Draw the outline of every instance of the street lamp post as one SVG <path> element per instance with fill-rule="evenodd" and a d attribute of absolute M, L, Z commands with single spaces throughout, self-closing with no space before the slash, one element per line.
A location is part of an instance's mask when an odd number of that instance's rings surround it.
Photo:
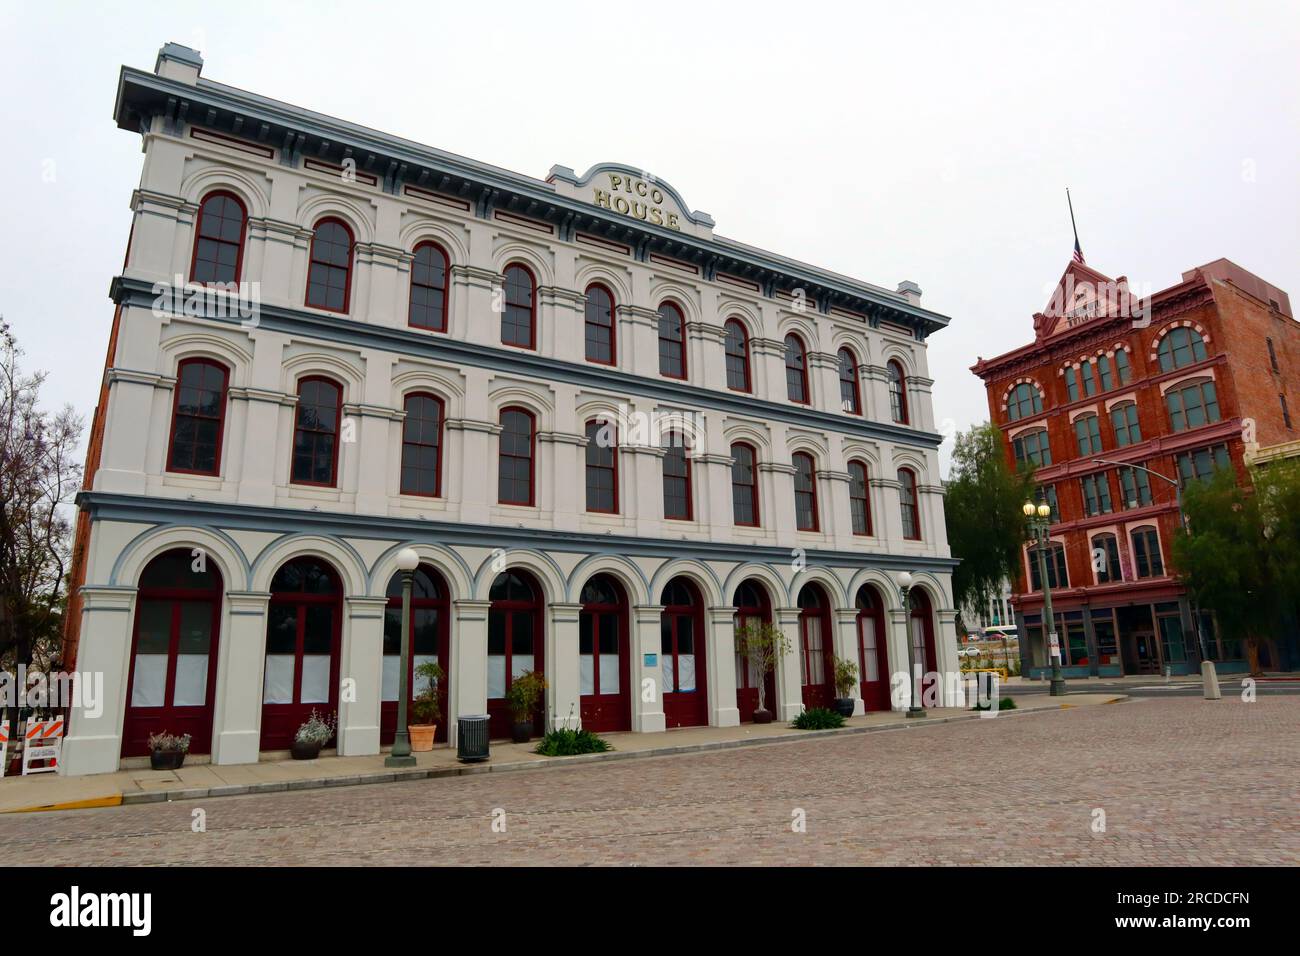
<path fill-rule="evenodd" d="M 914 580 L 910 572 L 902 571 L 897 575 L 904 617 L 904 629 L 908 653 L 910 701 L 906 718 L 923 718 L 927 716 L 920 703 L 919 686 L 919 676 L 916 669 L 915 648 L 911 627 L 910 589 Z"/>
<path fill-rule="evenodd" d="M 416 765 L 416 758 L 412 755 L 407 726 L 407 704 L 409 693 L 410 631 L 410 610 L 413 576 L 419 562 L 419 556 L 413 549 L 406 547 L 397 554 L 397 566 L 402 575 L 402 598 L 397 723 L 394 741 L 390 754 L 385 760 L 385 767 L 411 767 Z"/>
<path fill-rule="evenodd" d="M 1052 668 L 1049 692 L 1050 696 L 1064 696 L 1066 691 L 1060 663 L 1061 659 L 1060 648 L 1051 601 L 1051 588 L 1047 572 L 1046 554 L 1050 541 L 1050 523 L 1051 507 L 1045 502 L 1040 502 L 1036 507 L 1032 501 L 1025 501 L 1022 510 L 1028 521 L 1029 528 L 1037 542 L 1037 560 L 1044 600 L 1044 632 L 1048 637 L 1048 650 Z"/>

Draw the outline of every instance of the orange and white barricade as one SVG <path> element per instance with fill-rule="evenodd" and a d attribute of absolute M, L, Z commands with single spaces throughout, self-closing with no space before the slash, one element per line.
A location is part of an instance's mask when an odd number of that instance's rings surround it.
<path fill-rule="evenodd" d="M 8 763 L 9 733 L 9 719 L 4 719 L 0 721 L 0 777 L 4 776 L 7 771 Z"/>
<path fill-rule="evenodd" d="M 64 726 L 63 717 L 55 717 L 41 719 L 31 718 L 27 721 L 22 762 L 22 775 L 57 771 L 57 765 L 61 750 Z"/>

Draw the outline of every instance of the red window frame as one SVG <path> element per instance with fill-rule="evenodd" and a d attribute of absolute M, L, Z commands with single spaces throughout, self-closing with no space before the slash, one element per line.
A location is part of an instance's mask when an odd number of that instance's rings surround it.
<path fill-rule="evenodd" d="M 850 478 L 849 484 L 850 510 L 852 533 L 859 536 L 871 536 L 873 532 L 873 526 L 870 502 L 869 468 L 865 462 L 857 459 L 849 460 L 847 467 Z M 864 518 L 864 529 L 859 532 L 853 507 L 855 502 L 861 502 L 862 513 Z M 855 493 L 855 486 L 857 479 L 854 472 L 855 468 L 861 470 L 861 495 Z"/>
<path fill-rule="evenodd" d="M 734 349 L 731 335 L 724 335 L 724 352 L 729 390 L 745 393 L 753 393 L 753 382 L 751 372 L 749 336 L 744 324 L 736 318 L 730 318 L 724 324 L 724 333 L 734 328 L 738 331 L 740 348 L 738 352 Z M 731 383 L 732 362 L 737 360 L 740 364 L 739 372 L 743 379 L 743 387 L 738 388 Z"/>
<path fill-rule="evenodd" d="M 616 301 L 610 289 L 602 283 L 591 283 L 585 291 L 584 316 L 584 352 L 586 360 L 593 363 L 613 366 L 617 364 L 617 352 L 616 319 L 615 315 Z M 593 328 L 607 328 L 609 332 L 609 359 L 592 357 L 590 333 Z M 593 307 L 592 296 L 593 290 L 602 293 L 608 299 L 608 324 L 593 320 Z M 600 306 L 595 306 L 598 312 Z"/>
<path fill-rule="evenodd" d="M 708 725 L 707 635 L 704 625 L 704 611 L 702 594 L 693 581 L 683 576 L 669 580 L 660 597 L 663 607 L 661 617 L 659 650 L 662 657 L 672 659 L 673 689 L 680 685 L 680 640 L 684 626 L 690 628 L 692 649 L 695 665 L 694 690 L 690 691 L 662 688 L 661 697 L 667 728 Z M 682 587 L 689 603 L 668 603 L 669 596 L 676 590 L 675 585 Z M 664 650 L 665 638 L 670 647 Z"/>
<path fill-rule="evenodd" d="M 450 639 L 450 592 L 445 578 L 435 566 L 422 561 L 414 573 L 408 639 L 409 654 L 407 664 L 408 708 L 413 704 L 422 687 L 418 687 L 415 672 L 415 642 L 418 619 L 417 611 L 436 611 L 436 657 L 445 674 L 437 683 L 438 699 L 444 709 L 448 700 L 449 680 L 447 673 Z M 387 626 L 389 613 L 397 617 L 397 632 L 400 641 L 400 618 L 402 606 L 402 575 L 399 570 L 392 575 L 386 588 L 387 600 L 385 607 L 385 644 L 388 637 Z M 381 700 L 380 745 L 385 746 L 391 744 L 395 736 L 398 700 Z M 447 738 L 447 719 L 437 723 L 436 740 L 444 742 Z M 420 576 L 424 576 L 437 595 L 431 598 L 421 590 Z M 381 644 L 382 657 L 390 656 Z M 400 644 L 398 656 L 400 676 Z"/>
<path fill-rule="evenodd" d="M 503 345 L 531 350 L 536 350 L 537 327 L 537 280 L 531 268 L 521 262 L 513 262 L 507 265 L 503 273 L 504 278 L 502 287 L 503 303 L 501 318 L 500 340 Z M 506 318 L 511 308 L 521 309 L 526 306 L 528 311 L 528 345 L 506 340 Z M 512 284 L 510 280 L 512 273 L 521 273 L 528 278 L 528 303 L 512 302 L 510 296 Z"/>
<path fill-rule="evenodd" d="M 502 429 L 498 444 L 498 503 L 505 505 L 535 507 L 536 437 L 536 416 L 524 407 L 510 406 L 502 409 L 499 418 Z M 528 500 L 507 500 L 501 496 L 501 485 L 502 465 L 506 459 L 521 460 L 524 456 L 506 452 L 504 444 L 501 439 L 505 434 L 506 420 L 507 416 L 516 413 L 527 418 L 529 428 L 528 469 Z"/>
<path fill-rule="evenodd" d="M 403 420 L 402 437 L 402 449 L 399 467 L 399 494 L 435 498 L 443 496 L 441 486 L 444 445 L 445 402 L 433 393 L 419 391 L 406 394 L 403 399 L 403 407 L 407 417 Z M 435 448 L 434 490 L 430 492 L 411 490 L 405 485 L 405 475 L 407 467 L 407 447 L 423 448 L 430 447 Z M 408 435 L 408 427 L 413 420 L 410 406 L 413 400 L 418 399 L 432 401 L 437 409 L 437 424 L 435 441 L 420 440 L 412 441 Z"/>
<path fill-rule="evenodd" d="M 231 282 L 239 282 L 242 276 L 243 255 L 247 232 L 248 214 L 246 206 L 241 198 L 229 190 L 215 190 L 202 197 L 196 219 L 190 271 L 190 281 L 205 284 Z M 205 218 L 208 213 L 208 204 L 214 199 L 219 197 L 225 198 L 234 202 L 240 210 L 240 229 L 237 244 L 236 261 L 233 279 L 227 280 L 223 279 L 199 280 L 195 278 L 195 273 L 200 242 L 205 239 L 219 245 L 231 245 L 230 240 L 205 237 L 202 233 Z"/>
<path fill-rule="evenodd" d="M 349 312 L 351 282 L 353 275 L 353 253 L 355 246 L 355 235 L 345 221 L 337 217 L 328 216 L 317 221 L 313 228 L 313 234 L 310 246 L 306 285 L 304 293 L 304 304 L 308 307 L 343 314 Z M 345 273 L 344 294 L 342 308 L 336 309 L 327 305 L 314 303 L 311 298 L 312 276 L 317 265 L 327 269 L 343 269 Z M 342 229 L 347 238 L 348 245 L 346 266 L 342 266 L 324 259 L 317 259 L 318 243 L 322 227 L 328 225 L 336 225 Z"/>
<path fill-rule="evenodd" d="M 657 329 L 659 344 L 659 362 L 660 374 L 666 377 L 685 381 L 688 376 L 688 365 L 687 346 L 684 313 L 676 303 L 667 300 L 658 307 L 658 322 Z M 680 346 L 680 374 L 665 370 L 665 345 L 675 343 Z M 674 322 L 676 329 L 677 339 L 664 335 L 664 321 Z"/>
<path fill-rule="evenodd" d="M 611 422 L 593 419 L 586 422 L 585 429 L 588 442 L 586 449 L 584 472 L 584 490 L 587 494 L 586 511 L 592 513 L 615 514 L 619 513 L 619 446 L 616 426 Z M 589 494 L 590 490 L 589 478 L 592 470 L 610 472 L 612 484 L 612 507 L 608 509 L 592 507 Z M 607 427 L 614 438 L 614 443 L 608 450 L 610 454 L 610 464 L 594 463 L 591 458 L 591 448 L 598 447 L 596 439 L 602 429 Z"/>
<path fill-rule="evenodd" d="M 811 455 L 803 452 L 797 452 L 792 455 L 792 464 L 795 469 L 794 477 L 796 526 L 799 531 L 815 532 L 819 531 L 819 507 L 817 491 L 817 474 L 815 462 Z M 808 496 L 812 519 L 811 525 L 800 524 L 800 511 L 799 504 L 801 496 Z M 801 490 L 799 486 L 801 477 L 808 481 L 809 488 Z M 800 466 L 802 462 L 806 462 L 807 466 L 806 474 Z"/>
<path fill-rule="evenodd" d="M 900 487 L 900 507 L 903 514 L 907 514 L 907 509 L 910 508 L 913 517 L 914 535 L 907 534 L 906 521 L 903 522 L 904 540 L 922 540 L 922 531 L 917 490 L 917 481 L 915 473 L 912 469 L 904 467 L 898 470 L 897 477 Z M 904 498 L 904 491 L 909 493 L 907 499 Z"/>
<path fill-rule="evenodd" d="M 895 423 L 906 425 L 910 423 L 910 417 L 906 392 L 906 374 L 898 360 L 890 360 L 887 364 L 887 372 L 891 411 L 891 417 Z"/>
<path fill-rule="evenodd" d="M 852 350 L 846 347 L 840 349 L 838 354 L 841 403 L 841 408 L 849 414 L 862 416 L 862 407 L 860 390 L 857 375 L 858 366 L 856 357 Z M 851 403 L 851 408 L 847 409 L 842 408 L 846 401 Z M 849 396 L 845 396 L 846 386 L 848 386 Z M 846 377 L 846 358 L 848 375 Z"/>
<path fill-rule="evenodd" d="M 670 433 L 666 437 L 667 445 L 663 466 L 664 518 L 668 520 L 694 521 L 693 505 L 693 477 L 690 450 L 686 445 L 683 437 L 677 433 Z M 667 514 L 668 484 L 669 479 L 685 482 L 686 515 L 671 516 Z M 670 474 L 668 470 L 669 455 L 676 457 L 676 452 L 680 452 L 685 475 Z"/>
<path fill-rule="evenodd" d="M 215 476 L 220 474 L 222 458 L 225 419 L 229 380 L 229 369 L 221 363 L 204 357 L 187 358 L 178 363 L 176 381 L 173 394 L 173 403 L 167 457 L 167 471 L 173 473 Z M 214 465 L 211 470 L 175 467 L 174 459 L 178 419 L 180 412 L 180 397 L 183 385 L 184 373 L 187 368 L 200 365 L 219 370 L 221 377 L 219 412 L 215 419 L 217 426 Z M 186 416 L 206 421 L 213 420 L 211 416 L 192 414 Z"/>
<path fill-rule="evenodd" d="M 408 296 L 408 326 L 415 328 L 438 332 L 446 332 L 448 328 L 449 308 L 450 258 L 441 245 L 432 241 L 425 241 L 417 244 L 413 250 L 410 288 Z M 417 288 L 436 290 L 442 293 L 442 305 L 437 325 L 425 325 L 415 320 L 415 309 L 414 296 Z M 416 269 L 421 252 L 427 250 L 440 257 L 443 277 L 441 286 L 417 281 Z"/>
<path fill-rule="evenodd" d="M 786 373 L 787 395 L 788 399 L 794 403 L 806 405 L 811 401 L 807 363 L 807 350 L 802 338 L 797 333 L 789 333 L 785 338 L 785 354 L 784 361 Z M 792 363 L 791 349 L 793 345 L 798 351 L 798 364 Z M 791 394 L 797 380 L 801 397 Z M 791 373 L 797 375 L 796 379 L 791 379 Z"/>
<path fill-rule="evenodd" d="M 489 636 L 492 629 L 492 615 L 502 615 L 504 674 L 503 694 L 508 692 L 514 681 L 514 627 L 518 615 L 526 615 L 531 619 L 533 672 L 545 676 L 546 633 L 543 613 L 544 593 L 540 584 L 533 574 L 523 569 L 511 569 L 498 574 L 489 593 Z M 513 720 L 506 697 L 487 698 L 487 710 L 490 718 L 489 731 L 493 738 L 507 737 Z M 512 575 L 529 588 L 529 597 L 525 599 L 492 596 L 500 580 L 507 575 Z M 542 701 L 533 722 L 534 732 L 540 732 L 545 722 L 546 704 Z"/>
<path fill-rule="evenodd" d="M 291 452 L 290 484 L 322 487 L 337 487 L 338 464 L 340 449 L 340 428 L 342 421 L 343 387 L 339 382 L 326 376 L 305 376 L 299 380 L 296 392 L 299 401 L 295 409 L 294 431 Z M 333 435 L 331 476 L 328 482 L 295 479 L 293 469 L 293 462 L 300 432 L 309 432 L 315 435 Z M 303 409 L 302 394 L 304 386 L 313 382 L 326 383 L 336 390 L 338 398 L 335 404 L 335 426 L 332 432 L 321 428 L 303 429 L 301 417 Z"/>
<path fill-rule="evenodd" d="M 731 445 L 730 450 L 733 459 L 737 459 L 732 466 L 731 479 L 733 498 L 733 524 L 742 527 L 761 527 L 761 521 L 758 470 L 758 454 L 756 448 L 748 442 L 736 442 Z M 735 496 L 737 488 L 749 488 L 753 507 L 753 521 L 736 521 L 736 501 Z M 739 463 L 737 455 L 737 450 L 742 450 L 750 455 L 750 469 L 752 481 L 746 482 L 737 480 L 736 468 Z"/>

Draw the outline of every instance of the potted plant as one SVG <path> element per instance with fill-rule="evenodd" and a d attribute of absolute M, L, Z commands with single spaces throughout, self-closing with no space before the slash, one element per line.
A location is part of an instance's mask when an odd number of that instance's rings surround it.
<path fill-rule="evenodd" d="M 851 695 L 852 691 L 858 682 L 858 667 L 856 663 L 850 660 L 836 657 L 834 663 L 834 683 L 837 695 L 834 703 L 836 711 L 842 716 L 846 718 L 852 717 L 855 709 L 855 700 Z"/>
<path fill-rule="evenodd" d="M 783 632 L 768 622 L 751 621 L 736 630 L 735 636 L 737 649 L 748 660 L 751 671 L 756 677 L 758 693 L 758 706 L 753 715 L 753 722 L 760 724 L 770 723 L 774 717 L 765 700 L 766 676 L 774 670 L 777 661 L 791 650 L 791 643 Z"/>
<path fill-rule="evenodd" d="M 543 694 L 548 685 L 543 675 L 530 670 L 515 678 L 506 692 L 506 698 L 512 718 L 512 740 L 517 743 L 527 742 L 531 737 L 535 715 Z"/>
<path fill-rule="evenodd" d="M 152 770 L 177 770 L 182 767 L 191 741 L 190 734 L 176 735 L 164 732 L 149 735 L 148 742 Z"/>
<path fill-rule="evenodd" d="M 433 750 L 438 722 L 441 717 L 438 689 L 439 683 L 444 677 L 444 671 L 436 661 L 425 661 L 415 668 L 416 679 L 423 682 L 422 688 L 413 700 L 411 708 L 411 717 L 412 723 L 408 724 L 411 749 L 417 752 L 427 752 Z"/>
<path fill-rule="evenodd" d="M 321 749 L 335 735 L 336 719 L 333 714 L 320 715 L 314 708 L 308 719 L 298 729 L 291 747 L 291 754 L 294 759 L 314 759 L 319 756 Z"/>

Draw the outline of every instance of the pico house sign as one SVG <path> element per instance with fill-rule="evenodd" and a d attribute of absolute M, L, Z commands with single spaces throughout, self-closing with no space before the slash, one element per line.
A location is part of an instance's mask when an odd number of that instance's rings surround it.
<path fill-rule="evenodd" d="M 645 171 L 609 163 L 594 166 L 581 176 L 577 176 L 569 167 L 553 166 L 547 181 L 555 188 L 557 193 L 587 202 L 600 209 L 643 222 L 649 225 L 703 237 L 711 236 L 714 220 L 706 213 L 690 210 L 674 188 Z"/>

